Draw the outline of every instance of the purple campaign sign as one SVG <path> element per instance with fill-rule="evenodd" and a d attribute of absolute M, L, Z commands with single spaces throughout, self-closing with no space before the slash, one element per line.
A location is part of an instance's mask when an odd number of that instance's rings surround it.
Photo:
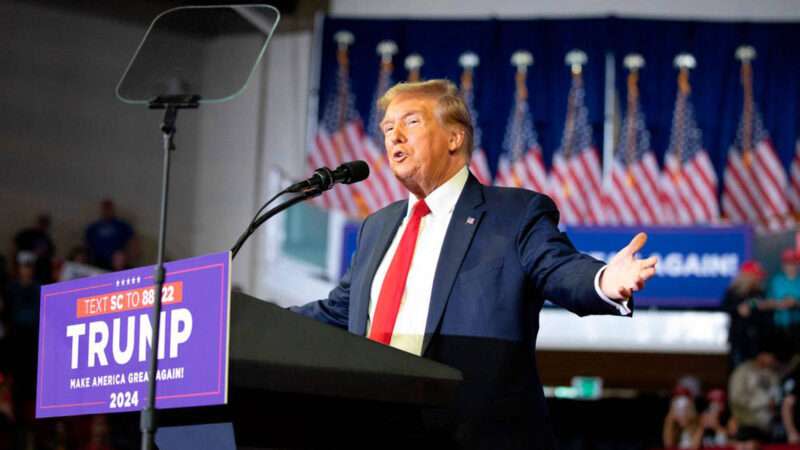
<path fill-rule="evenodd" d="M 154 297 L 153 266 L 48 285 L 42 288 L 37 383 L 36 418 L 142 410 L 145 406 L 150 352 L 152 338 L 150 317 Z M 224 252 L 166 263 L 166 280 L 162 294 L 156 405 L 158 409 L 223 404 L 227 402 L 230 285 L 230 253 Z"/>

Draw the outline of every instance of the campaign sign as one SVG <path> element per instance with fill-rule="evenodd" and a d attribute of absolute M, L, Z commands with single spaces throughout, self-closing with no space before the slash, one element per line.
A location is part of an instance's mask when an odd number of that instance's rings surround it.
<path fill-rule="evenodd" d="M 620 249 L 629 243 L 636 233 L 643 231 L 648 234 L 648 240 L 641 252 L 640 257 L 659 256 L 656 276 L 649 280 L 644 290 L 636 295 L 636 307 L 653 306 L 683 308 L 706 308 L 719 306 L 724 293 L 743 262 L 751 257 L 751 232 L 746 226 L 699 227 L 566 227 L 567 235 L 578 249 L 599 259 L 607 261 Z"/>
<path fill-rule="evenodd" d="M 155 295 L 153 270 L 151 266 L 48 285 L 42 287 L 37 381 L 36 418 L 142 410 L 146 405 L 150 351 L 152 343 L 151 316 Z M 230 253 L 224 252 L 167 263 L 159 331 L 156 407 L 160 409 L 220 404 L 227 403 L 230 283 Z"/>

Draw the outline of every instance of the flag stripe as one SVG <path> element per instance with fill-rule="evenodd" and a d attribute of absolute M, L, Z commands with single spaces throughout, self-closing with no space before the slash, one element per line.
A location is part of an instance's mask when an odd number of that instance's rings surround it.
<path fill-rule="evenodd" d="M 481 148 L 477 148 L 473 150 L 470 162 L 469 167 L 475 177 L 483 184 L 487 185 L 491 184 L 491 177 L 489 168 L 485 153 Z"/>
<path fill-rule="evenodd" d="M 729 156 L 728 165 L 728 169 L 726 173 L 730 175 L 727 179 L 729 185 L 725 188 L 733 197 L 734 203 L 739 206 L 741 211 L 746 213 L 745 219 L 753 221 L 756 224 L 762 224 L 766 223 L 766 219 L 762 214 L 755 197 L 747 186 L 753 186 L 753 182 L 750 178 L 750 174 L 742 165 L 738 152 L 732 151 Z"/>
<path fill-rule="evenodd" d="M 329 135 L 325 132 L 321 132 L 318 136 L 319 154 L 323 163 L 320 165 L 327 167 L 335 166 L 335 157 L 334 148 Z M 330 200 L 333 207 L 344 212 L 346 211 L 347 207 L 344 197 L 344 192 L 337 190 L 326 192 Z"/>
<path fill-rule="evenodd" d="M 685 171 L 687 173 L 686 182 L 691 193 L 691 198 L 697 199 L 695 203 L 702 212 L 702 215 L 698 218 L 697 222 L 713 222 L 716 215 L 714 208 L 716 201 L 716 192 L 711 191 L 712 185 L 707 174 L 703 166 L 703 162 L 698 160 L 702 157 L 699 153 L 695 158 L 687 163 Z"/>
<path fill-rule="evenodd" d="M 578 158 L 583 170 L 589 177 L 582 178 L 588 195 L 587 199 L 589 204 L 590 214 L 595 224 L 602 224 L 604 215 L 602 196 L 603 191 L 601 181 L 600 163 L 597 152 L 594 148 L 590 148 L 581 152 Z"/>
<path fill-rule="evenodd" d="M 554 159 L 554 164 L 551 175 L 551 191 L 553 196 L 556 200 L 559 208 L 567 224 L 576 224 L 580 223 L 581 219 L 578 208 L 574 203 L 569 192 L 565 192 L 564 187 L 569 185 L 569 179 L 564 174 L 566 167 L 566 163 L 560 155 L 556 155 Z"/>
<path fill-rule="evenodd" d="M 640 220 L 636 214 L 637 210 L 633 205 L 630 199 L 625 194 L 625 190 L 621 180 L 617 173 L 611 175 L 611 180 L 613 187 L 611 191 L 610 200 L 616 204 L 617 211 L 620 213 L 620 221 L 625 224 L 633 224 Z"/>
<path fill-rule="evenodd" d="M 775 206 L 777 215 L 784 216 L 788 213 L 788 207 L 785 195 L 786 179 L 781 163 L 778 161 L 774 151 L 770 143 L 762 140 L 757 147 L 760 158 L 755 158 L 758 160 L 759 166 L 764 173 L 763 177 L 758 178 L 763 181 L 764 190 L 766 190 L 771 198 Z"/>
<path fill-rule="evenodd" d="M 335 159 L 330 167 L 334 168 L 346 161 L 354 159 L 350 153 L 350 149 L 345 145 L 344 136 L 340 129 L 332 134 L 331 140 L 334 151 Z M 359 216 L 359 207 L 357 203 L 361 195 L 354 191 L 352 186 L 346 185 L 336 189 L 341 193 L 340 198 L 343 200 L 344 212 L 353 218 Z"/>
<path fill-rule="evenodd" d="M 361 194 L 366 203 L 367 210 L 359 210 L 360 215 L 366 215 L 377 210 L 380 206 L 380 194 L 377 190 L 374 181 L 375 177 L 369 177 L 361 182 L 349 185 L 355 192 Z M 363 160 L 367 163 L 371 158 L 365 152 L 363 145 L 362 134 L 358 125 L 351 122 L 344 127 L 345 143 L 350 149 L 350 153 L 354 159 Z"/>

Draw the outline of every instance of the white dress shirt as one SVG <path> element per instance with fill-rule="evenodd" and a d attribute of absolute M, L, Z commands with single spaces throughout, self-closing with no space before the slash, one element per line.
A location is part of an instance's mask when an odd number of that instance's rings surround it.
<path fill-rule="evenodd" d="M 430 193 L 425 200 L 431 212 L 421 219 L 418 237 L 393 332 L 390 346 L 418 355 L 421 353 L 434 277 L 445 235 L 457 201 L 468 178 L 468 172 L 466 165 L 453 177 Z M 372 282 L 367 330 L 368 335 L 384 278 L 408 223 L 414 206 L 420 200 L 412 194 L 409 199 L 406 215 L 382 261 L 377 270 Z"/>
<path fill-rule="evenodd" d="M 434 278 L 443 242 L 458 199 L 466 183 L 469 173 L 466 165 L 449 180 L 430 193 L 425 200 L 431 212 L 422 218 L 413 256 L 391 339 L 390 346 L 418 355 L 421 354 Z M 412 213 L 413 207 L 419 200 L 413 193 L 409 199 L 406 214 L 376 272 L 371 285 L 367 333 L 369 335 L 373 318 L 384 279 Z M 594 280 L 595 290 L 602 299 L 616 308 L 622 314 L 628 314 L 627 301 L 620 303 L 611 300 L 603 294 L 599 287 L 599 278 L 605 267 L 597 272 Z"/>

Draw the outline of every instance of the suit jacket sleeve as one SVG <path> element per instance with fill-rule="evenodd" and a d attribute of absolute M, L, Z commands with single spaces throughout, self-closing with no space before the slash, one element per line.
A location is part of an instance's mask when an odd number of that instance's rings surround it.
<path fill-rule="evenodd" d="M 543 297 L 581 316 L 592 314 L 607 314 L 620 315 L 618 310 L 601 299 L 595 290 L 594 277 L 605 263 L 577 251 L 566 235 L 558 230 L 559 213 L 551 199 L 543 195 L 536 195 L 528 203 L 517 237 L 517 245 L 521 265 L 536 289 Z"/>
<path fill-rule="evenodd" d="M 295 312 L 322 322 L 342 328 L 347 329 L 348 325 L 350 298 L 351 277 L 355 269 L 354 265 L 358 262 L 358 255 L 360 247 L 361 236 L 366 223 L 366 219 L 362 224 L 358 236 L 356 250 L 351 260 L 350 266 L 336 287 L 330 291 L 327 298 L 311 302 L 302 306 L 290 307 L 289 309 Z"/>

